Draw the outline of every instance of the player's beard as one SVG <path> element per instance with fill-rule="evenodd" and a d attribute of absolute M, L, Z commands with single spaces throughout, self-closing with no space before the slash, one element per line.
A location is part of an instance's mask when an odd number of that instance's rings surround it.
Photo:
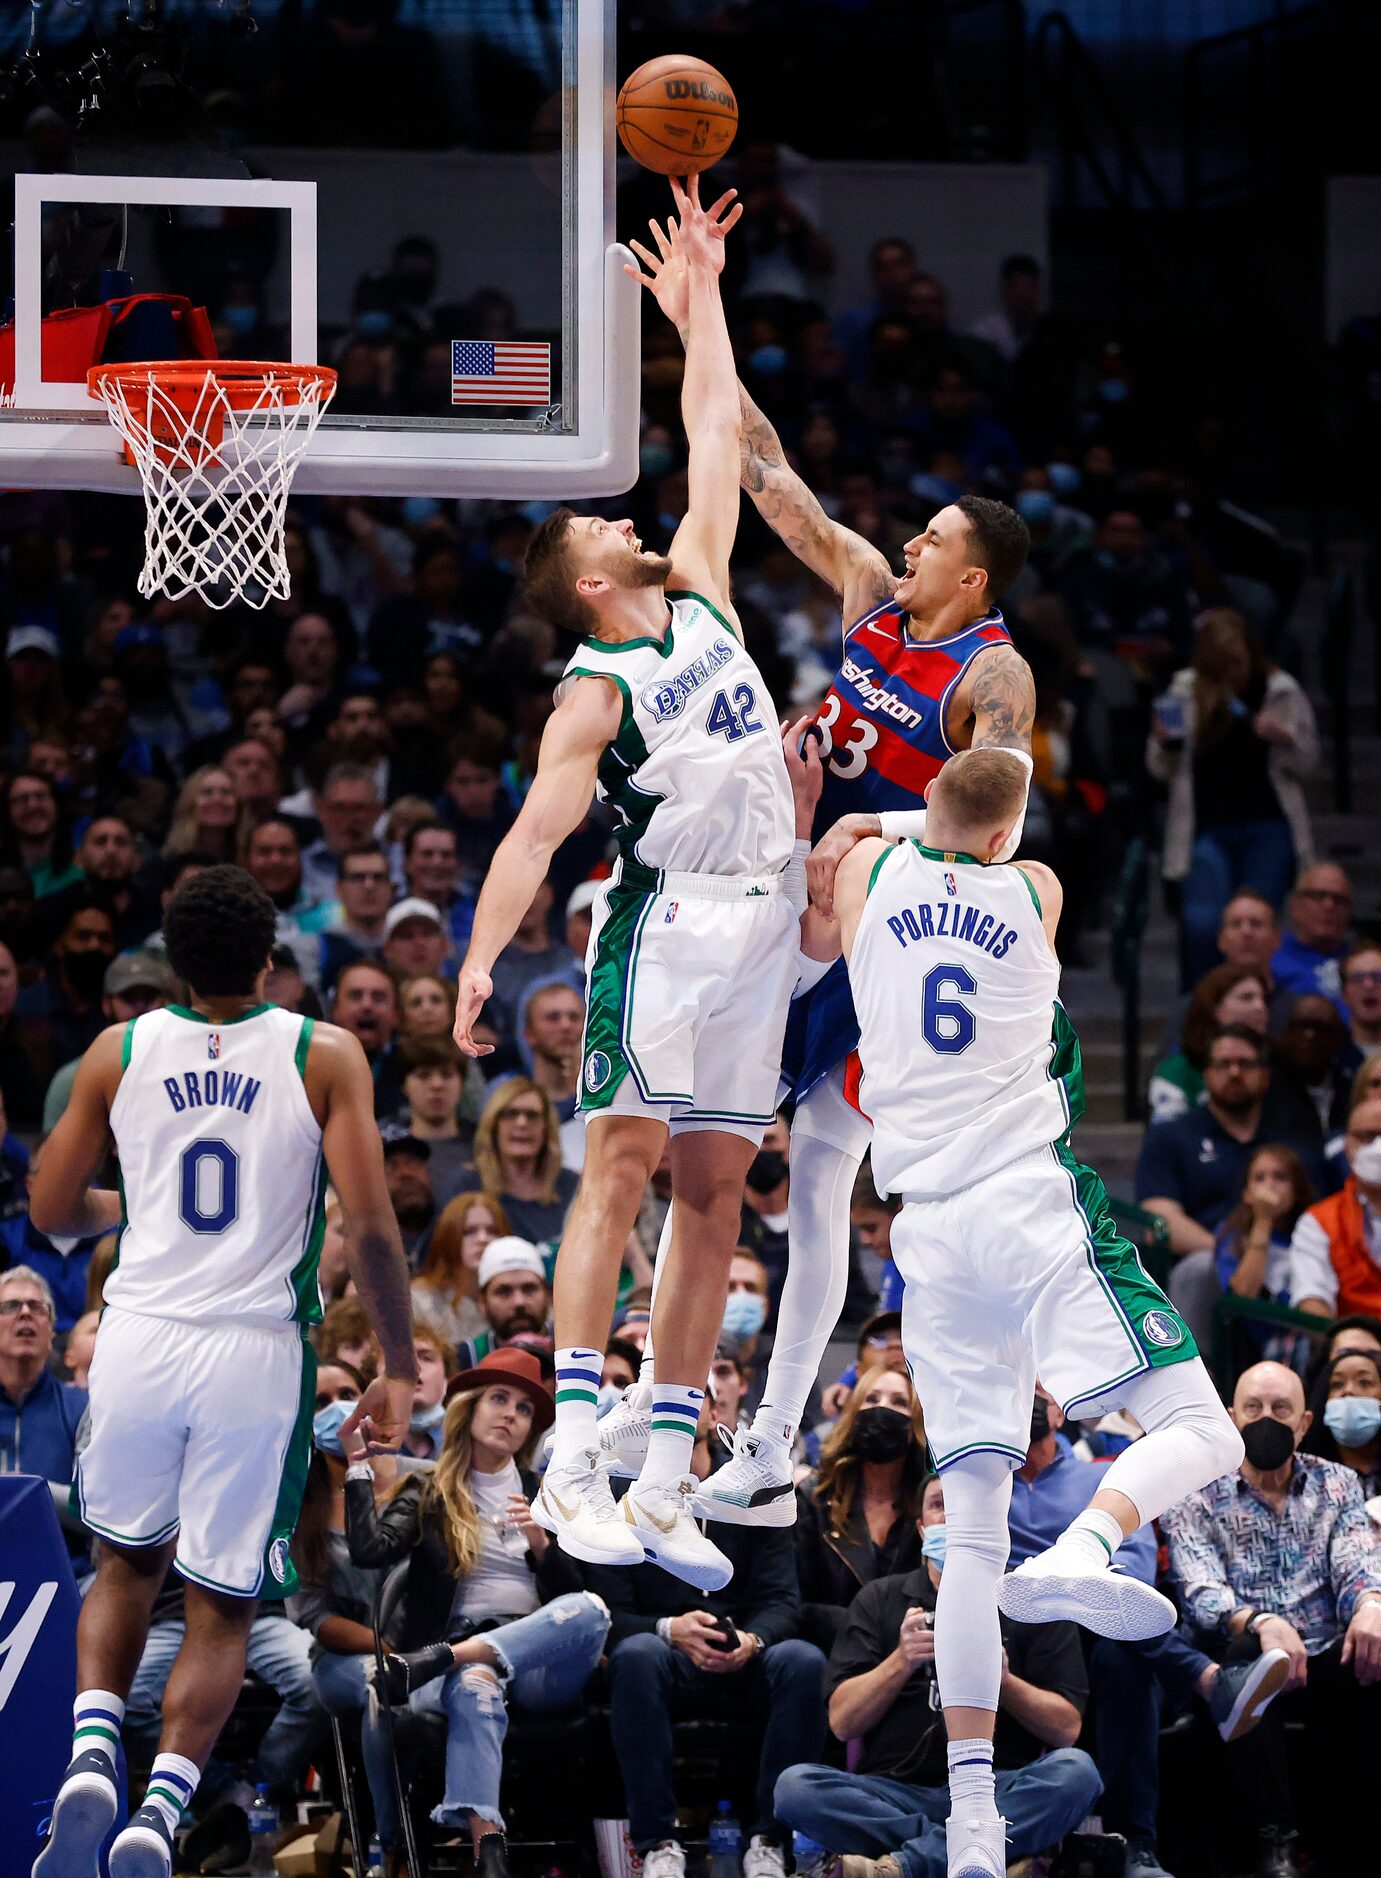
<path fill-rule="evenodd" d="M 638 589 L 665 585 L 672 572 L 672 562 L 668 556 L 639 554 L 630 558 L 625 584 L 629 587 Z"/>

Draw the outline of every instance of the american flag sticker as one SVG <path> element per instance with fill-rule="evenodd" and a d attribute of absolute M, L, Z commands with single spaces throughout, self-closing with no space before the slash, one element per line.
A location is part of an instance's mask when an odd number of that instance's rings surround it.
<path fill-rule="evenodd" d="M 946 872 L 944 877 L 947 895 L 951 897 L 957 897 L 957 885 L 955 875 L 951 872 Z"/>
<path fill-rule="evenodd" d="M 208 1058 L 213 1061 L 218 1060 L 221 1053 L 221 1043 L 219 1032 L 213 1029 L 208 1034 L 207 1040 Z"/>
<path fill-rule="evenodd" d="M 452 342 L 452 405 L 495 405 L 540 406 L 551 402 L 551 345 L 546 342 L 525 342 L 457 340 Z"/>

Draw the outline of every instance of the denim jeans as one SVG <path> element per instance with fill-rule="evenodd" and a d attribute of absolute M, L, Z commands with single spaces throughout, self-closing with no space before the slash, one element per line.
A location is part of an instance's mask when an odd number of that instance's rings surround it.
<path fill-rule="evenodd" d="M 948 1787 L 919 1787 L 883 1777 L 853 1774 L 822 1765 L 794 1765 L 785 1769 L 776 1787 L 776 1812 L 784 1822 L 835 1852 L 897 1857 L 905 1878 L 947 1878 L 945 1821 L 950 1809 Z M 1055 1845 L 1090 1813 L 1102 1789 L 1097 1770 L 1088 1754 L 1073 1748 L 1052 1751 L 1022 1769 L 996 1772 L 996 1807 L 1008 1824 L 1007 1860 L 1010 1864 Z"/>
<path fill-rule="evenodd" d="M 395 1849 L 401 1842 L 392 1768 L 384 1722 L 370 1701 L 364 1666 L 373 1660 L 371 1656 L 322 1651 L 317 1657 L 312 1674 L 322 1707 L 332 1716 L 359 1715 L 361 1752 L 379 1837 L 385 1848 Z"/>
<path fill-rule="evenodd" d="M 825 1727 L 823 1692 L 825 1657 L 815 1646 L 797 1638 L 770 1646 L 738 1672 L 718 1674 L 698 1670 L 683 1653 L 650 1632 L 623 1638 L 610 1654 L 611 1733 L 621 1770 L 633 1843 L 639 1854 L 674 1836 L 676 1804 L 673 1786 L 673 1714 L 758 1718 L 764 1725 L 757 1786 L 757 1814 L 752 1833 L 777 1835 L 774 1795 L 779 1776 L 790 1764 L 823 1750 Z"/>
<path fill-rule="evenodd" d="M 1154 1847 L 1156 1841 L 1159 1794 L 1159 1736 L 1162 1694 L 1169 1696 L 1175 1709 L 1191 1708 L 1198 1695 L 1198 1681 L 1212 1661 L 1173 1630 L 1158 1638 L 1132 1643 L 1094 1637 L 1088 1655 L 1090 1690 L 1095 1722 L 1097 1763 L 1106 1788 L 1102 1812 L 1108 1830 L 1124 1833 L 1130 1843 Z"/>
<path fill-rule="evenodd" d="M 264 1736 L 249 1778 L 268 1785 L 275 1793 L 296 1794 L 320 1740 L 324 1723 L 309 1661 L 310 1635 L 283 1617 L 258 1616 L 252 1624 L 247 1643 L 247 1668 L 282 1697 L 280 1707 Z M 172 1667 L 185 1635 L 185 1622 L 177 1619 L 152 1626 L 127 1701 L 124 1727 L 131 1747 L 149 1760 L 156 1753 L 162 1718 L 162 1701 Z M 208 1799 L 231 1780 L 231 1772 L 213 1759 L 208 1764 L 199 1787 L 202 1798 Z"/>
<path fill-rule="evenodd" d="M 499 1806 L 503 1744 L 508 1727 L 507 1699 L 532 1711 L 557 1711 L 574 1705 L 602 1654 L 611 1619 L 606 1605 L 591 1592 L 563 1594 L 532 1614 L 483 1633 L 480 1639 L 500 1657 L 498 1671 L 467 1664 L 415 1690 L 409 1702 L 415 1713 L 443 1712 L 447 1720 L 444 1796 L 431 1817 L 442 1825 L 464 1824 L 471 1810 L 503 1827 Z"/>
<path fill-rule="evenodd" d="M 1296 861 L 1289 825 L 1282 819 L 1265 819 L 1241 823 L 1216 824 L 1199 832 L 1192 847 L 1190 868 L 1181 885 L 1180 913 L 1187 980 L 1193 984 L 1219 960 L 1217 936 L 1226 904 L 1234 892 L 1246 885 L 1259 891 L 1279 909 L 1294 880 Z"/>

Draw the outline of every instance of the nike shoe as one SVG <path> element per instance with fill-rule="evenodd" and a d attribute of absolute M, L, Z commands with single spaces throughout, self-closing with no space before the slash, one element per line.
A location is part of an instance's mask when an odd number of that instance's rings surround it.
<path fill-rule="evenodd" d="M 1178 1618 L 1174 1603 L 1153 1588 L 1110 1564 L 1093 1562 L 1080 1548 L 1057 1544 L 1008 1573 L 999 1584 L 997 1596 L 1000 1612 L 1016 1621 L 1042 1623 L 1064 1619 L 1080 1625 L 1099 1635 L 1123 1641 L 1147 1640 L 1170 1631 Z"/>
<path fill-rule="evenodd" d="M 626 1388 L 622 1397 L 597 1424 L 598 1450 L 607 1461 L 611 1475 L 620 1478 L 636 1479 L 645 1461 L 651 1434 L 653 1386 L 634 1383 Z"/>
<path fill-rule="evenodd" d="M 159 1807 L 145 1805 L 136 1812 L 112 1845 L 108 1862 L 109 1878 L 172 1878 L 172 1834 Z"/>
<path fill-rule="evenodd" d="M 947 1878 L 1006 1878 L 1006 1821 L 1000 1817 L 995 1820 L 969 1821 L 950 1819 L 946 1821 Z"/>
<path fill-rule="evenodd" d="M 99 1847 L 116 1819 L 117 1789 L 110 1760 L 104 1753 L 90 1748 L 77 1755 L 68 1766 L 54 1803 L 48 1842 L 32 1867 L 32 1878 L 90 1878 L 96 1870 Z"/>
<path fill-rule="evenodd" d="M 1223 1741 L 1230 1742 L 1241 1738 L 1253 1730 L 1269 1705 L 1288 1679 L 1289 1659 L 1283 1650 L 1275 1649 L 1264 1652 L 1254 1660 L 1221 1666 L 1207 1699 L 1209 1709 Z"/>
<path fill-rule="evenodd" d="M 586 1449 L 566 1463 L 549 1467 L 530 1509 L 535 1521 L 555 1537 L 562 1550 L 578 1560 L 595 1565 L 624 1565 L 641 1563 L 646 1555 L 635 1531 L 621 1516 L 610 1487 L 608 1464 L 596 1449 Z"/>
<path fill-rule="evenodd" d="M 693 1516 L 693 1501 L 699 1482 L 689 1473 L 670 1484 L 633 1483 L 620 1503 L 624 1520 L 641 1545 L 645 1557 L 701 1591 L 715 1591 L 728 1584 L 734 1570 L 729 1559 L 702 1533 Z"/>
<path fill-rule="evenodd" d="M 695 1511 L 702 1517 L 737 1525 L 783 1527 L 795 1523 L 797 1509 L 790 1454 L 785 1445 L 747 1430 L 729 1431 L 721 1426 L 719 1435 L 732 1450 L 732 1459 L 701 1483 L 695 1496 Z"/>

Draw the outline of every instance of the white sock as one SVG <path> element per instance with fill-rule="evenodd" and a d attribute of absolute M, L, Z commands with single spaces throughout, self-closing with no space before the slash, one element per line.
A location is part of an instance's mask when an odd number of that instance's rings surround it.
<path fill-rule="evenodd" d="M 760 1440 L 771 1443 L 789 1452 L 795 1432 L 795 1425 L 779 1411 L 765 1402 L 756 1412 L 751 1425 L 751 1433 Z"/>
<path fill-rule="evenodd" d="M 1075 1548 L 1099 1567 L 1108 1566 L 1124 1538 L 1120 1523 L 1107 1511 L 1090 1506 L 1075 1518 L 1057 1540 L 1057 1546 Z"/>
<path fill-rule="evenodd" d="M 96 1751 L 108 1758 L 113 1771 L 116 1764 L 116 1752 L 125 1711 L 125 1702 L 109 1691 L 93 1689 L 80 1692 L 73 1704 L 74 1725 L 72 1759 L 87 1751 Z"/>
<path fill-rule="evenodd" d="M 579 1453 L 598 1446 L 597 1423 L 598 1392 L 603 1361 L 602 1353 L 585 1347 L 573 1346 L 555 1350 L 555 1430 L 552 1459 L 554 1465 L 569 1461 Z"/>
<path fill-rule="evenodd" d="M 177 1754 L 160 1752 L 154 1760 L 143 1804 L 156 1808 L 163 1816 L 171 1833 L 175 1831 L 186 1808 L 194 1794 L 200 1778 L 200 1770 L 195 1763 Z"/>
<path fill-rule="evenodd" d="M 653 1390 L 651 1433 L 647 1454 L 637 1482 L 642 1485 L 668 1485 L 684 1476 L 689 1470 L 699 1414 L 705 1391 L 694 1387 L 657 1383 Z"/>
<path fill-rule="evenodd" d="M 983 1738 L 953 1739 L 948 1742 L 948 1770 L 951 1805 L 950 1817 L 967 1821 L 997 1818 L 992 1740 Z"/>

